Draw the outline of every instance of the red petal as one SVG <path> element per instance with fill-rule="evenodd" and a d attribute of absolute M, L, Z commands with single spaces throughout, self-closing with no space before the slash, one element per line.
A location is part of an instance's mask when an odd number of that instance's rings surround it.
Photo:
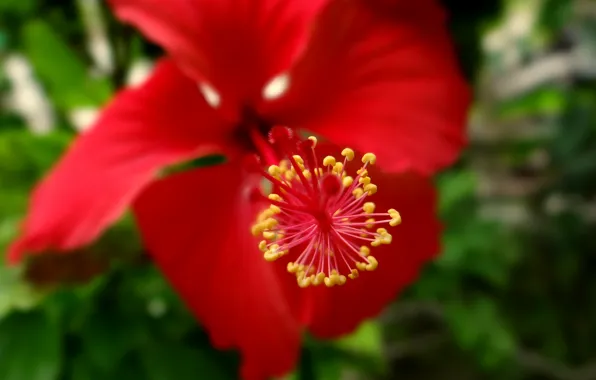
<path fill-rule="evenodd" d="M 326 0 L 291 1 L 281 0 L 167 0 L 110 0 L 115 12 L 121 20 L 132 23 L 151 39 L 162 45 L 194 79 L 208 81 L 222 96 L 222 106 L 238 107 L 241 103 L 258 100 L 264 85 L 275 75 L 288 68 L 305 43 L 311 21 Z"/>
<path fill-rule="evenodd" d="M 468 89 L 460 75 L 444 23 L 443 12 L 433 0 L 403 0 L 390 2 L 385 0 L 334 0 L 321 12 L 307 51 L 290 73 L 291 83 L 287 92 L 275 102 L 261 105 L 262 112 L 278 123 L 305 128 L 328 138 L 336 144 L 349 146 L 362 151 L 373 151 L 379 158 L 379 163 L 385 170 L 398 171 L 409 169 L 424 173 L 430 173 L 452 162 L 464 144 L 465 121 L 469 99 Z"/>
<path fill-rule="evenodd" d="M 22 234 L 9 250 L 9 261 L 17 262 L 27 253 L 38 253 L 45 250 L 70 250 L 90 242 L 96 238 L 104 228 L 116 220 L 135 196 L 153 177 L 158 168 L 184 159 L 217 151 L 226 143 L 225 135 L 211 108 L 204 102 L 195 85 L 182 75 L 171 62 L 164 61 L 158 65 L 152 77 L 141 87 L 122 91 L 107 108 L 92 129 L 79 137 L 51 173 L 34 191 Z"/>
<path fill-rule="evenodd" d="M 440 248 L 440 225 L 436 213 L 436 194 L 430 179 L 415 174 L 385 174 L 374 166 L 368 168 L 372 180 L 378 187 L 378 192 L 370 198 L 375 204 L 378 212 L 394 208 L 399 211 L 403 219 L 403 223 L 395 227 L 387 227 L 393 238 L 392 243 L 371 249 L 371 253 L 380 263 L 376 271 L 363 273 L 355 280 L 349 280 L 345 285 L 332 288 L 320 287 L 306 289 L 311 293 L 306 296 L 304 302 L 311 312 L 311 316 L 306 318 L 306 322 L 313 334 L 321 338 L 333 338 L 352 331 L 364 320 L 380 313 L 387 304 L 394 300 L 401 290 L 416 279 L 424 265 L 438 253 Z"/>
<path fill-rule="evenodd" d="M 233 163 L 183 173 L 154 183 L 135 202 L 135 211 L 144 240 L 157 264 L 209 333 L 215 346 L 222 348 L 238 347 L 243 355 L 242 377 L 246 379 L 264 379 L 270 376 L 280 376 L 292 369 L 296 363 L 300 342 L 300 332 L 298 324 L 291 312 L 280 287 L 272 264 L 266 262 L 257 248 L 257 242 L 249 231 L 257 213 L 249 199 L 250 186 L 258 185 L 259 177 L 246 175 Z"/>

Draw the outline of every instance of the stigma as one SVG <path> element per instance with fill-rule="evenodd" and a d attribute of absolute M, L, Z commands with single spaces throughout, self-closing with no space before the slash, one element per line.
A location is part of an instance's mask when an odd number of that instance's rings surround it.
<path fill-rule="evenodd" d="M 275 261 L 288 255 L 291 261 L 287 265 L 287 271 L 295 276 L 300 287 L 323 285 L 330 287 L 345 284 L 348 279 L 354 280 L 363 272 L 374 271 L 380 263 L 373 254 L 375 247 L 392 243 L 392 237 L 387 228 L 401 224 L 401 216 L 394 208 L 379 213 L 373 200 L 379 189 L 369 174 L 368 168 L 376 163 L 376 157 L 372 152 L 362 155 L 360 168 L 352 173 L 347 170 L 348 163 L 356 158 L 353 149 L 344 148 L 340 157 L 329 156 L 318 158 L 316 152 L 317 139 L 313 135 L 306 140 L 294 140 L 290 130 L 273 130 L 272 144 L 287 156 L 276 165 L 270 165 L 262 175 L 272 183 L 272 192 L 266 197 L 270 206 L 260 213 L 252 229 L 253 236 L 262 237 L 258 246 L 267 261 Z"/>

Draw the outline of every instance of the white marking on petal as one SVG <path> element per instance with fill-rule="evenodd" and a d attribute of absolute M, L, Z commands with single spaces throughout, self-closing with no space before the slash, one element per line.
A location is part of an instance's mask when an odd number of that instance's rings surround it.
<path fill-rule="evenodd" d="M 214 108 L 216 108 L 220 105 L 221 101 L 221 98 L 218 92 L 212 87 L 209 84 L 205 83 L 199 83 L 199 89 L 204 97 L 207 103 Z"/>
<path fill-rule="evenodd" d="M 278 98 L 282 96 L 288 89 L 290 85 L 290 77 L 286 72 L 275 77 L 266 84 L 263 89 L 262 94 L 263 98 L 267 100 L 273 100 Z"/>

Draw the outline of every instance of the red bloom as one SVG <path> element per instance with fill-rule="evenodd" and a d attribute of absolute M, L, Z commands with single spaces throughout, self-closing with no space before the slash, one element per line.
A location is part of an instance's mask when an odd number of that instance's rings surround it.
<path fill-rule="evenodd" d="M 123 91 L 107 106 L 94 128 L 80 136 L 53 171 L 34 192 L 21 237 L 10 247 L 9 260 L 17 262 L 27 255 L 51 250 L 69 251 L 91 242 L 132 203 L 146 245 L 165 275 L 201 321 L 218 347 L 238 347 L 244 355 L 243 378 L 253 379 L 282 374 L 294 366 L 300 343 L 300 328 L 304 326 L 319 337 L 332 337 L 351 331 L 362 319 L 376 315 L 438 250 L 439 225 L 435 218 L 434 193 L 428 180 L 416 173 L 428 174 L 452 162 L 462 146 L 468 94 L 457 70 L 445 30 L 443 14 L 433 0 L 321 0 L 299 1 L 275 0 L 110 0 L 117 15 L 166 48 L 170 58 L 161 60 L 144 86 Z M 394 175 L 381 174 L 374 166 L 365 168 L 379 190 L 373 197 L 377 210 L 387 211 L 386 223 L 396 223 L 395 207 L 404 218 L 404 223 L 392 232 L 393 238 L 381 230 L 367 235 L 380 246 L 374 248 L 380 263 L 374 274 L 365 274 L 341 287 L 300 289 L 282 266 L 264 261 L 249 230 L 264 204 L 254 201 L 253 191 L 262 176 L 246 171 L 240 160 L 247 152 L 258 152 L 267 166 L 277 162 L 278 155 L 264 138 L 274 124 L 306 129 L 361 152 L 374 151 L 383 170 L 403 173 Z M 301 285 L 320 283 L 322 270 L 329 284 L 344 283 L 339 264 L 324 265 L 323 257 L 361 261 L 355 268 L 373 269 L 375 260 L 347 249 L 357 244 L 352 228 L 320 213 L 340 208 L 351 212 L 342 217 L 359 224 L 370 207 L 340 197 L 344 183 L 342 177 L 318 176 L 315 164 L 308 166 L 318 181 L 299 185 L 310 200 L 273 199 L 277 207 L 295 211 L 292 218 L 281 214 L 258 232 L 287 234 L 310 219 L 295 214 L 306 207 L 319 223 L 342 228 L 332 241 L 320 240 L 301 257 L 288 253 Z M 226 154 L 228 163 L 155 180 L 155 172 L 166 165 L 212 153 Z M 284 260 L 278 253 L 300 248 L 277 241 L 261 244 L 268 258 Z M 374 193 L 370 186 L 355 177 L 363 192 Z M 307 259 L 316 259 L 318 271 L 311 272 Z M 295 230 L 294 240 L 306 237 Z M 315 210 L 312 199 L 322 200 Z M 274 230 L 277 222 L 284 230 Z M 322 152 L 334 148 L 321 146 Z"/>

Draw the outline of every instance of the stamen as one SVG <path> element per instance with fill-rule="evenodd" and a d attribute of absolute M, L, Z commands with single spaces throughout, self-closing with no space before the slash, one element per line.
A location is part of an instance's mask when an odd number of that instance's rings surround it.
<path fill-rule="evenodd" d="M 347 279 L 355 280 L 362 272 L 374 271 L 380 263 L 371 253 L 373 248 L 392 243 L 392 236 L 384 226 L 395 227 L 401 223 L 401 215 L 394 209 L 376 213 L 376 205 L 370 199 L 379 189 L 372 181 L 367 168 L 376 163 L 376 156 L 369 152 L 362 156 L 362 166 L 353 174 L 347 173 L 345 165 L 356 157 L 353 149 L 345 148 L 341 153 L 344 159 L 339 160 L 332 156 L 326 156 L 318 164 L 315 149 L 318 140 L 313 137 L 301 142 L 289 131 L 272 129 L 270 142 L 288 157 L 278 164 L 269 166 L 262 175 L 273 183 L 273 192 L 266 197 L 261 196 L 270 203 L 270 207 L 261 212 L 252 228 L 252 234 L 263 237 L 258 246 L 267 261 L 274 261 L 291 254 L 297 256 L 287 264 L 288 272 L 294 274 L 300 287 L 317 286 L 323 284 L 329 287 L 346 284 Z"/>

